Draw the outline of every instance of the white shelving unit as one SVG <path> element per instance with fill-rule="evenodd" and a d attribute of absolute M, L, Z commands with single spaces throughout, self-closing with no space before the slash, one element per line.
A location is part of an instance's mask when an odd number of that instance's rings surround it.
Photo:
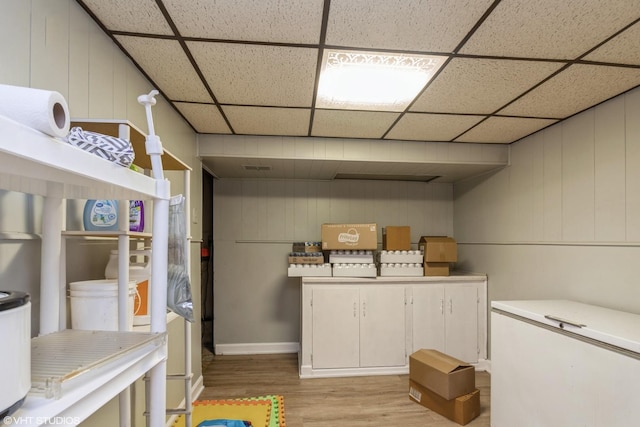
<path fill-rule="evenodd" d="M 39 336 L 32 340 L 32 375 L 36 385 L 14 417 L 20 417 L 22 425 L 42 425 L 59 417 L 68 425 L 77 425 L 147 372 L 150 376 L 149 419 L 152 426 L 164 425 L 166 406 L 166 309 L 168 214 L 170 187 L 168 180 L 157 180 L 112 163 L 4 117 L 0 117 L 0 188 L 44 197 L 42 232 L 42 256 L 40 297 L 41 303 Z M 107 199 L 152 201 L 153 207 L 151 299 L 151 324 L 149 333 L 131 332 L 92 332 L 89 339 L 86 331 L 64 330 L 64 305 L 66 285 L 61 267 L 64 214 L 63 203 L 64 199 Z M 111 343 L 100 351 L 95 352 L 98 343 Z M 73 359 L 74 368 L 54 362 L 67 362 Z"/>
<path fill-rule="evenodd" d="M 71 127 L 78 126 L 84 130 L 118 137 L 129 140 L 133 147 L 135 154 L 134 164 L 146 170 L 152 170 L 152 161 L 146 153 L 146 136 L 141 130 L 128 121 L 124 120 L 71 119 Z M 117 232 L 102 232 L 68 231 L 63 234 L 70 236 L 105 237 L 118 238 L 119 262 L 119 271 L 125 273 L 118 276 L 121 300 L 120 307 L 126 306 L 127 284 L 129 280 L 128 273 L 130 239 L 134 238 L 138 239 L 151 238 L 152 234 L 146 233 L 130 232 L 125 225 L 124 230 Z M 167 379 L 181 381 L 185 384 L 184 388 L 185 402 L 184 408 L 169 408 L 165 410 L 168 415 L 185 415 L 185 427 L 191 427 L 192 401 L 191 383 L 192 379 L 191 352 L 191 324 L 184 320 L 184 334 L 185 340 L 184 357 L 185 361 L 184 372 L 167 374 Z M 179 171 L 183 173 L 183 194 L 185 198 L 185 211 L 188 217 L 190 210 L 190 180 L 191 168 L 179 159 L 164 149 L 163 162 L 163 171 Z M 120 203 L 121 212 L 120 217 L 128 217 L 127 203 Z M 190 228 L 190 220 L 185 223 L 188 243 L 191 239 Z M 126 321 L 126 313 L 118 313 L 122 328 Z M 128 395 L 123 395 L 121 399 L 121 409 L 125 404 L 128 400 Z M 121 410 L 121 422 L 128 418 L 129 414 Z M 145 414 L 150 414 L 150 408 L 146 409 Z M 187 255 L 187 264 L 190 265 L 190 261 Z"/>

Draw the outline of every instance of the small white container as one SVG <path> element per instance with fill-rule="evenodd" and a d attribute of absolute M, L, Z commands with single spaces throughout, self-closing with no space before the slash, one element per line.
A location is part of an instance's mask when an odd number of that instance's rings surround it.
<path fill-rule="evenodd" d="M 118 331 L 118 280 L 104 279 L 75 282 L 69 283 L 70 293 L 71 321 L 72 329 L 89 330 Z M 136 284 L 135 280 L 130 280 L 128 288 L 127 321 L 127 330 L 132 330 L 134 314 L 134 300 L 136 293 Z"/>

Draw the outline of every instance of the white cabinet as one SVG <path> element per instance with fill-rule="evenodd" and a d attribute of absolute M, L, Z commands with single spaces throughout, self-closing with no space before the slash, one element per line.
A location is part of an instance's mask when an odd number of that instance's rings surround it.
<path fill-rule="evenodd" d="M 602 427 L 618 427 L 636 425 L 640 414 L 637 397 L 640 393 L 640 315 L 633 314 L 569 301 L 546 300 L 542 301 L 496 301 L 492 302 L 491 327 L 492 332 L 491 423 L 493 427 L 575 426 Z"/>
<path fill-rule="evenodd" d="M 484 275 L 457 275 L 446 277 L 379 277 L 375 278 L 333 277 L 302 277 L 301 340 L 299 359 L 299 372 L 301 377 L 320 377 L 408 373 L 408 355 L 419 348 L 435 348 L 472 363 L 478 363 L 486 359 L 486 280 Z"/>
<path fill-rule="evenodd" d="M 424 348 L 437 350 L 469 363 L 477 363 L 479 356 L 479 330 L 478 316 L 480 301 L 479 295 L 481 291 L 480 287 L 474 283 L 453 283 L 439 284 L 435 283 L 428 285 L 415 285 L 411 286 L 412 342 L 411 352 Z"/>
<path fill-rule="evenodd" d="M 318 286 L 311 289 L 312 337 L 312 346 L 311 361 L 313 369 L 401 366 L 406 365 L 405 334 L 405 300 L 404 287 L 384 286 Z"/>

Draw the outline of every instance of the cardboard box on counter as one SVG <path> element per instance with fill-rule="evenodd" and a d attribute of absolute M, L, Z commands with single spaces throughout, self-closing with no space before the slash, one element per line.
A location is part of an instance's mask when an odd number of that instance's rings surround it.
<path fill-rule="evenodd" d="M 474 367 L 467 363 L 433 349 L 421 349 L 410 355 L 409 366 L 410 373 L 409 374 L 411 380 L 427 388 L 445 399 L 450 400 L 463 395 L 471 393 L 475 390 L 475 371 Z"/>
<path fill-rule="evenodd" d="M 449 276 L 450 266 L 448 262 L 424 262 L 423 267 L 423 272 L 424 276 Z"/>
<path fill-rule="evenodd" d="M 409 380 L 409 393 L 410 399 L 443 416 L 461 425 L 465 425 L 480 415 L 480 393 L 478 389 L 468 394 L 449 400 L 446 399 L 414 381 Z"/>
<path fill-rule="evenodd" d="M 419 249 L 423 250 L 424 256 L 424 261 L 427 262 L 439 263 L 446 262 L 448 263 L 457 261 L 457 246 L 456 242 L 453 238 L 444 236 L 422 236 L 418 244 Z"/>
<path fill-rule="evenodd" d="M 411 250 L 411 235 L 410 226 L 387 226 L 382 229 L 382 246 L 384 250 Z"/>
<path fill-rule="evenodd" d="M 289 254 L 288 259 L 289 264 L 323 264 L 325 261 L 324 253 L 320 252 L 311 253 L 299 252 L 293 252 Z"/>
<path fill-rule="evenodd" d="M 374 223 L 367 224 L 322 224 L 322 228 L 321 232 L 322 238 L 322 250 L 340 249 L 353 250 L 377 250 L 377 225 Z"/>
<path fill-rule="evenodd" d="M 294 242 L 292 245 L 292 252 L 315 253 L 322 251 L 321 242 L 306 241 L 304 242 Z"/>

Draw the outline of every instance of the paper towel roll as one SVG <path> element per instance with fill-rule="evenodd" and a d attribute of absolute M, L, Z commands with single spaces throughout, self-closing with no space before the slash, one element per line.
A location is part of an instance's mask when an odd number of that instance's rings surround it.
<path fill-rule="evenodd" d="M 57 92 L 38 89 L 0 84 L 0 115 L 4 116 L 54 137 L 63 137 L 68 134 L 70 125 L 70 117 L 67 103 L 63 96 Z"/>

